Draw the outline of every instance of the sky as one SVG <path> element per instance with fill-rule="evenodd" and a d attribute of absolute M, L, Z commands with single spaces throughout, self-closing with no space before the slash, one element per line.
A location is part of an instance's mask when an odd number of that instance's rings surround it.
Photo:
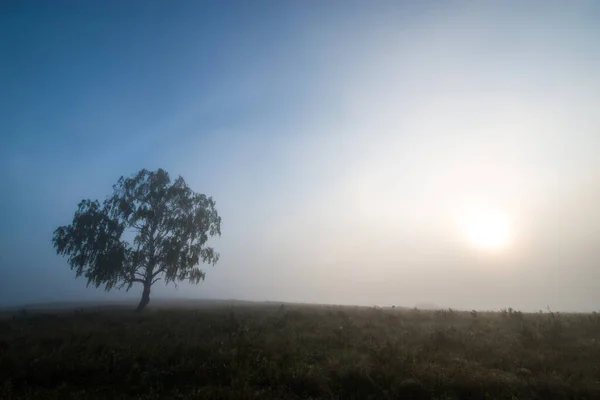
<path fill-rule="evenodd" d="M 181 175 L 193 190 L 214 197 L 222 221 L 222 237 L 209 242 L 222 255 L 217 266 L 205 265 L 206 281 L 197 285 L 153 286 L 153 298 L 208 298 L 413 307 L 420 302 L 461 309 L 502 309 L 574 311 L 596 311 L 600 303 L 600 73 L 600 3 L 593 1 L 289 1 L 224 1 L 126 1 L 78 2 L 4 1 L 0 7 L 0 164 L 4 186 L 0 200 L 0 306 L 60 301 L 139 299 L 141 287 L 114 293 L 86 286 L 50 244 L 54 228 L 69 224 L 81 198 L 104 199 L 121 175 L 129 176 L 142 169 L 165 168 L 173 178 Z"/>

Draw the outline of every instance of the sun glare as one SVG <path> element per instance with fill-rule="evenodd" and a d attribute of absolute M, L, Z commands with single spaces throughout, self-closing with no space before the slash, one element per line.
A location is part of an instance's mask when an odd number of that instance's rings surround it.
<path fill-rule="evenodd" d="M 487 250 L 497 250 L 505 248 L 510 243 L 511 229 L 509 218 L 504 213 L 493 211 L 479 211 L 474 213 L 465 221 L 464 232 L 470 243 L 476 247 Z"/>

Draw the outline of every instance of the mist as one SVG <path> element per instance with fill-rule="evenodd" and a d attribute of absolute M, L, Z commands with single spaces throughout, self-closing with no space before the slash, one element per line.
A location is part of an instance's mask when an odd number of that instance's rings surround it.
<path fill-rule="evenodd" d="M 138 299 L 141 289 L 108 292 L 88 287 L 55 252 L 50 241 L 54 228 L 71 222 L 77 204 L 82 198 L 105 199 L 118 178 L 144 168 L 165 168 L 174 178 L 181 174 L 194 190 L 213 197 L 222 219 L 222 237 L 210 241 L 222 256 L 216 266 L 205 266 L 206 281 L 198 285 L 154 286 L 156 298 L 201 298 L 343 304 L 413 306 L 423 302 L 460 309 L 497 309 L 508 307 L 522 310 L 593 311 L 600 301 L 600 215 L 597 208 L 600 191 L 600 113 L 600 6 L 594 2 L 508 2 L 483 4 L 471 2 L 372 2 L 290 3 L 260 2 L 235 6 L 188 2 L 172 8 L 156 3 L 122 5 L 97 3 L 68 7 L 7 4 L 0 17 L 0 83 L 4 89 L 0 95 L 0 166 L 4 174 L 4 195 L 0 197 L 0 264 L 4 276 L 0 283 L 0 306 L 56 301 Z M 480 207 L 503 211 L 510 221 L 510 240 L 499 250 L 477 248 L 464 237 L 464 215 Z"/>

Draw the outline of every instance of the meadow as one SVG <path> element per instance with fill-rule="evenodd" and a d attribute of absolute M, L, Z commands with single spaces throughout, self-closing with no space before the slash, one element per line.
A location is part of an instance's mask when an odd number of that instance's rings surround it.
<path fill-rule="evenodd" d="M 461 312 L 450 310 L 427 311 L 415 309 L 252 303 L 215 303 L 197 305 L 152 307 L 140 315 L 124 307 L 91 307 L 67 310 L 17 311 L 4 314 L 0 320 L 0 399 L 410 399 L 600 399 L 600 314 L 561 314 L 550 311 L 528 314 L 509 309 L 498 312 Z"/>

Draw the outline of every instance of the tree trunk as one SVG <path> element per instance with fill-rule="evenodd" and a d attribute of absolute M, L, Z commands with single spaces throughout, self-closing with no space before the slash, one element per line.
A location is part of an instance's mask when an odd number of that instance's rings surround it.
<path fill-rule="evenodd" d="M 140 312 L 146 307 L 150 300 L 150 284 L 144 284 L 144 287 L 142 297 L 135 311 Z"/>

